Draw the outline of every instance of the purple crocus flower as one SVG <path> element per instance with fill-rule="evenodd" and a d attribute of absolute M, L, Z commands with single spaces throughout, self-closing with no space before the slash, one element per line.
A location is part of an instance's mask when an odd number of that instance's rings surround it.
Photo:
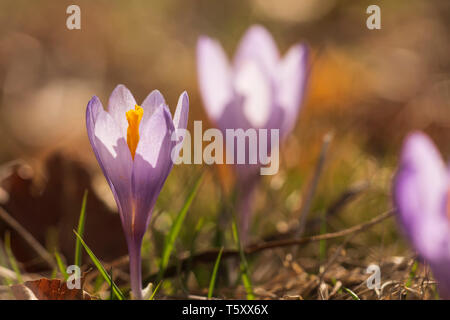
<path fill-rule="evenodd" d="M 172 149 L 183 139 L 181 135 L 187 124 L 189 104 L 187 92 L 183 92 L 179 98 L 173 121 L 169 109 L 161 93 L 157 90 L 152 91 L 139 107 L 131 93 L 124 85 L 118 85 L 114 90 L 109 98 L 108 111 L 104 110 L 98 97 L 94 96 L 87 105 L 86 118 L 87 131 L 92 148 L 114 196 L 119 212 L 129 251 L 131 286 L 134 298 L 138 299 L 142 298 L 141 253 L 141 246 L 143 237 L 149 223 L 154 205 L 163 185 L 173 166 L 171 155 Z M 178 140 L 172 141 L 172 135 L 175 131 Z"/>
<path fill-rule="evenodd" d="M 424 133 L 414 132 L 407 137 L 403 147 L 399 168 L 394 181 L 394 200 L 397 210 L 398 219 L 414 248 L 425 261 L 429 264 L 434 275 L 439 284 L 440 291 L 443 298 L 450 299 L 450 201 L 449 197 L 450 185 L 449 171 L 432 141 Z"/>
<path fill-rule="evenodd" d="M 249 28 L 240 43 L 231 65 L 224 51 L 219 42 L 204 36 L 200 37 L 197 46 L 197 64 L 199 84 L 206 111 L 211 121 L 215 123 L 225 136 L 225 129 L 241 129 L 246 130 L 250 128 L 259 129 L 278 129 L 280 138 L 285 138 L 294 127 L 304 93 L 307 75 L 307 49 L 305 45 L 297 44 L 291 47 L 282 59 L 277 46 L 269 32 L 263 26 L 255 25 Z M 241 222 L 241 235 L 245 237 L 249 222 L 249 215 L 251 211 L 252 195 L 258 180 L 260 164 L 250 165 L 247 161 L 247 165 L 234 165 L 237 171 L 238 185 L 243 192 L 239 192 L 240 198 L 237 209 L 240 214 Z M 269 133 L 267 146 L 271 146 Z"/>

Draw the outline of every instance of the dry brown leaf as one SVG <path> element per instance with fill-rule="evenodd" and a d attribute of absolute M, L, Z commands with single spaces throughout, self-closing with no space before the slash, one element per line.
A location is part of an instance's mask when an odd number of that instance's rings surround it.
<path fill-rule="evenodd" d="M 67 287 L 67 283 L 58 279 L 49 279 L 43 278 L 38 280 L 24 282 L 23 284 L 14 285 L 10 286 L 14 296 L 17 300 L 91 300 L 91 296 L 82 289 L 70 289 Z"/>

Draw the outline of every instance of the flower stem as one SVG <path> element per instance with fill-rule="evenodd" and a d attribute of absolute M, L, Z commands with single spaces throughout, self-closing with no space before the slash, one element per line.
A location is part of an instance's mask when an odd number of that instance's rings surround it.
<path fill-rule="evenodd" d="M 237 208 L 237 212 L 239 216 L 239 235 L 241 244 L 244 246 L 248 243 L 249 235 L 248 236 L 249 231 L 251 216 L 253 209 L 253 202 L 256 189 L 259 180 L 258 176 L 257 178 L 252 177 L 249 179 L 247 179 L 239 183 L 238 191 Z"/>
<path fill-rule="evenodd" d="M 132 239 L 128 245 L 129 252 L 130 272 L 131 288 L 134 299 L 138 300 L 142 300 L 142 284 L 141 261 L 141 248 L 142 240 Z"/>

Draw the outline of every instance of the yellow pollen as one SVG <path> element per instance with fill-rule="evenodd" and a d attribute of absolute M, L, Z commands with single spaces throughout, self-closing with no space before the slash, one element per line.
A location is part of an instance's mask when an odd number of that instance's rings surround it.
<path fill-rule="evenodd" d="M 133 160 L 134 160 L 135 154 L 139 140 L 139 125 L 141 120 L 143 116 L 144 111 L 142 107 L 135 105 L 135 110 L 132 109 L 126 112 L 126 117 L 128 122 L 127 135 L 127 143 Z"/>

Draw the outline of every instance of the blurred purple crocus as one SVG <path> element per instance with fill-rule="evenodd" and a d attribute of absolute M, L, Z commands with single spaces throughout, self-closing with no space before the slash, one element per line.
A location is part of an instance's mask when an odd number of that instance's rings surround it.
<path fill-rule="evenodd" d="M 440 293 L 443 298 L 450 299 L 450 200 L 449 196 L 450 186 L 449 168 L 445 165 L 437 149 L 431 140 L 424 133 L 414 132 L 407 137 L 403 147 L 399 168 L 394 181 L 394 200 L 397 210 L 398 219 L 414 248 L 425 261 L 429 264 L 434 275 L 439 284 Z"/>
<path fill-rule="evenodd" d="M 279 129 L 279 138 L 284 139 L 294 127 L 304 94 L 307 75 L 307 47 L 302 44 L 297 44 L 291 47 L 282 59 L 276 44 L 268 31 L 260 25 L 254 25 L 249 28 L 240 43 L 232 63 L 229 62 L 225 53 L 219 42 L 205 36 L 200 37 L 197 44 L 197 66 L 199 85 L 205 108 L 209 117 L 218 127 L 225 136 L 225 129 L 241 129 L 246 130 L 250 128 L 259 129 Z M 238 180 L 237 184 L 241 190 L 237 208 L 241 220 L 240 227 L 242 236 L 246 237 L 251 209 L 252 195 L 258 181 L 260 164 L 252 165 L 235 165 Z M 270 134 L 267 134 L 268 140 L 266 145 L 270 146 Z"/>
<path fill-rule="evenodd" d="M 98 162 L 111 189 L 117 204 L 129 251 L 131 287 L 134 298 L 142 299 L 141 250 L 142 239 L 149 223 L 154 205 L 163 185 L 173 166 L 171 155 L 172 149 L 183 139 L 181 135 L 187 124 L 189 104 L 187 92 L 183 92 L 179 98 L 173 121 L 169 108 L 159 90 L 153 90 L 139 107 L 131 93 L 124 85 L 118 85 L 114 90 L 109 98 L 108 111 L 104 110 L 98 97 L 94 96 L 87 105 L 86 118 L 87 130 L 90 142 Z M 173 132 L 179 140 L 171 141 Z"/>

